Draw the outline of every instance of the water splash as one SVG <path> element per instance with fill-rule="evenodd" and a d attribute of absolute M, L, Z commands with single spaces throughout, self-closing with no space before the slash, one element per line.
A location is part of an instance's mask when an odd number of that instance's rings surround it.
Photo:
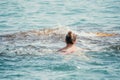
<path fill-rule="evenodd" d="M 98 51 L 103 50 L 107 47 L 114 49 L 108 46 L 115 45 L 120 42 L 118 36 L 112 36 L 114 37 L 108 36 L 109 37 L 101 36 L 97 36 L 97 34 L 91 32 L 79 31 L 81 32 L 73 30 L 69 27 L 62 26 L 58 26 L 50 29 L 49 29 L 50 28 L 35 30 L 31 30 L 22 32 L 18 32 L 9 34 L 6 34 L 0 35 L 1 47 L 0 46 L 1 52 L 1 54 L 7 53 L 8 54 L 16 54 L 23 55 L 27 54 L 32 55 L 41 55 L 47 53 L 55 53 L 56 50 L 63 46 L 64 46 L 65 43 L 64 42 L 65 36 L 68 31 L 72 31 L 78 36 L 77 39 L 77 46 L 85 49 L 85 51 Z M 105 34 L 104 32 L 103 34 Z"/>

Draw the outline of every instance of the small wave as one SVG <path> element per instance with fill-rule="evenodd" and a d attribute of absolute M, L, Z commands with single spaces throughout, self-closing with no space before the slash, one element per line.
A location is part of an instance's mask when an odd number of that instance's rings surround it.
<path fill-rule="evenodd" d="M 80 47 L 88 50 L 89 51 L 100 51 L 104 49 L 105 49 L 105 47 L 112 46 L 110 47 L 110 48 L 115 50 L 119 50 L 120 49 L 117 45 L 117 47 L 115 47 L 110 45 L 114 45 L 116 46 L 116 44 L 120 44 L 119 39 L 120 38 L 116 36 L 114 37 L 98 37 L 95 33 L 82 31 L 77 31 L 70 29 L 72 28 L 66 27 L 63 26 L 63 27 L 59 26 L 61 27 L 56 27 L 48 29 L 31 30 L 29 31 L 19 32 L 8 34 L 6 34 L 0 35 L 0 46 L 1 44 L 0 51 L 1 49 L 0 53 L 3 54 L 27 55 L 27 54 L 41 55 L 44 53 L 54 53 L 54 51 L 60 48 L 60 47 L 65 45 L 64 40 L 65 36 L 68 31 L 72 31 L 78 36 L 77 43 L 78 47 Z"/>
<path fill-rule="evenodd" d="M 113 45 L 109 47 L 108 46 L 107 50 L 114 51 L 119 51 L 120 53 L 120 45 Z"/>
<path fill-rule="evenodd" d="M 47 37 L 51 36 L 55 36 L 53 37 L 60 36 L 60 37 L 66 34 L 70 29 L 71 28 L 65 27 L 56 27 L 58 28 L 47 29 L 33 30 L 28 31 L 24 32 L 19 32 L 11 34 L 0 35 L 0 38 L 3 38 L 0 40 L 7 40 L 8 41 L 13 40 L 17 40 L 15 39 L 20 40 L 20 39 L 25 40 L 30 38 L 34 38 L 32 39 L 37 38 L 45 37 L 49 36 Z"/>
<path fill-rule="evenodd" d="M 54 48 L 55 50 L 58 46 L 55 45 L 58 43 L 60 42 L 58 41 L 63 41 L 64 39 L 65 34 L 71 29 L 67 27 L 54 27 L 56 28 L 48 29 L 33 30 L 22 32 L 20 32 L 9 34 L 0 35 L 0 42 L 1 40 L 0 45 L 1 45 L 0 49 L 1 51 L 0 53 L 1 55 L 5 54 L 10 55 L 43 55 L 44 52 L 44 54 L 49 53 L 54 53 Z"/>

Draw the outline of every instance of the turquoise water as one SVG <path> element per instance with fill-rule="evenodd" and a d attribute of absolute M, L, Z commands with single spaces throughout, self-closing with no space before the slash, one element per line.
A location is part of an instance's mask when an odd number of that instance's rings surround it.
<path fill-rule="evenodd" d="M 120 78 L 120 34 L 120 0 L 0 0 L 0 80 L 119 80 Z M 56 52 L 59 49 L 64 46 L 65 46 L 64 39 L 65 34 L 70 30 L 77 34 L 78 37 L 77 42 L 77 46 L 88 50 L 77 52 L 74 54 L 66 55 Z M 119 35 L 107 37 L 97 37 L 92 34 L 89 34 L 89 32 L 97 32 L 114 33 Z"/>

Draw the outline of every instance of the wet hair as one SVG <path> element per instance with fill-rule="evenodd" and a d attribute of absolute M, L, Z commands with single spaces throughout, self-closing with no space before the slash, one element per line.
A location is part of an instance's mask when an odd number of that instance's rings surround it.
<path fill-rule="evenodd" d="M 66 34 L 66 39 L 65 40 L 67 44 L 74 44 L 75 40 L 76 42 L 76 38 L 77 36 L 75 34 L 70 31 L 69 31 L 67 35 Z"/>

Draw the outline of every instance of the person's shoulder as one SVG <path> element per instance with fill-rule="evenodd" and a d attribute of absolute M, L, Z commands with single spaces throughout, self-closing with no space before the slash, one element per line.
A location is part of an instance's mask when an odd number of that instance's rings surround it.
<path fill-rule="evenodd" d="M 57 51 L 64 51 L 66 47 L 62 48 Z"/>

